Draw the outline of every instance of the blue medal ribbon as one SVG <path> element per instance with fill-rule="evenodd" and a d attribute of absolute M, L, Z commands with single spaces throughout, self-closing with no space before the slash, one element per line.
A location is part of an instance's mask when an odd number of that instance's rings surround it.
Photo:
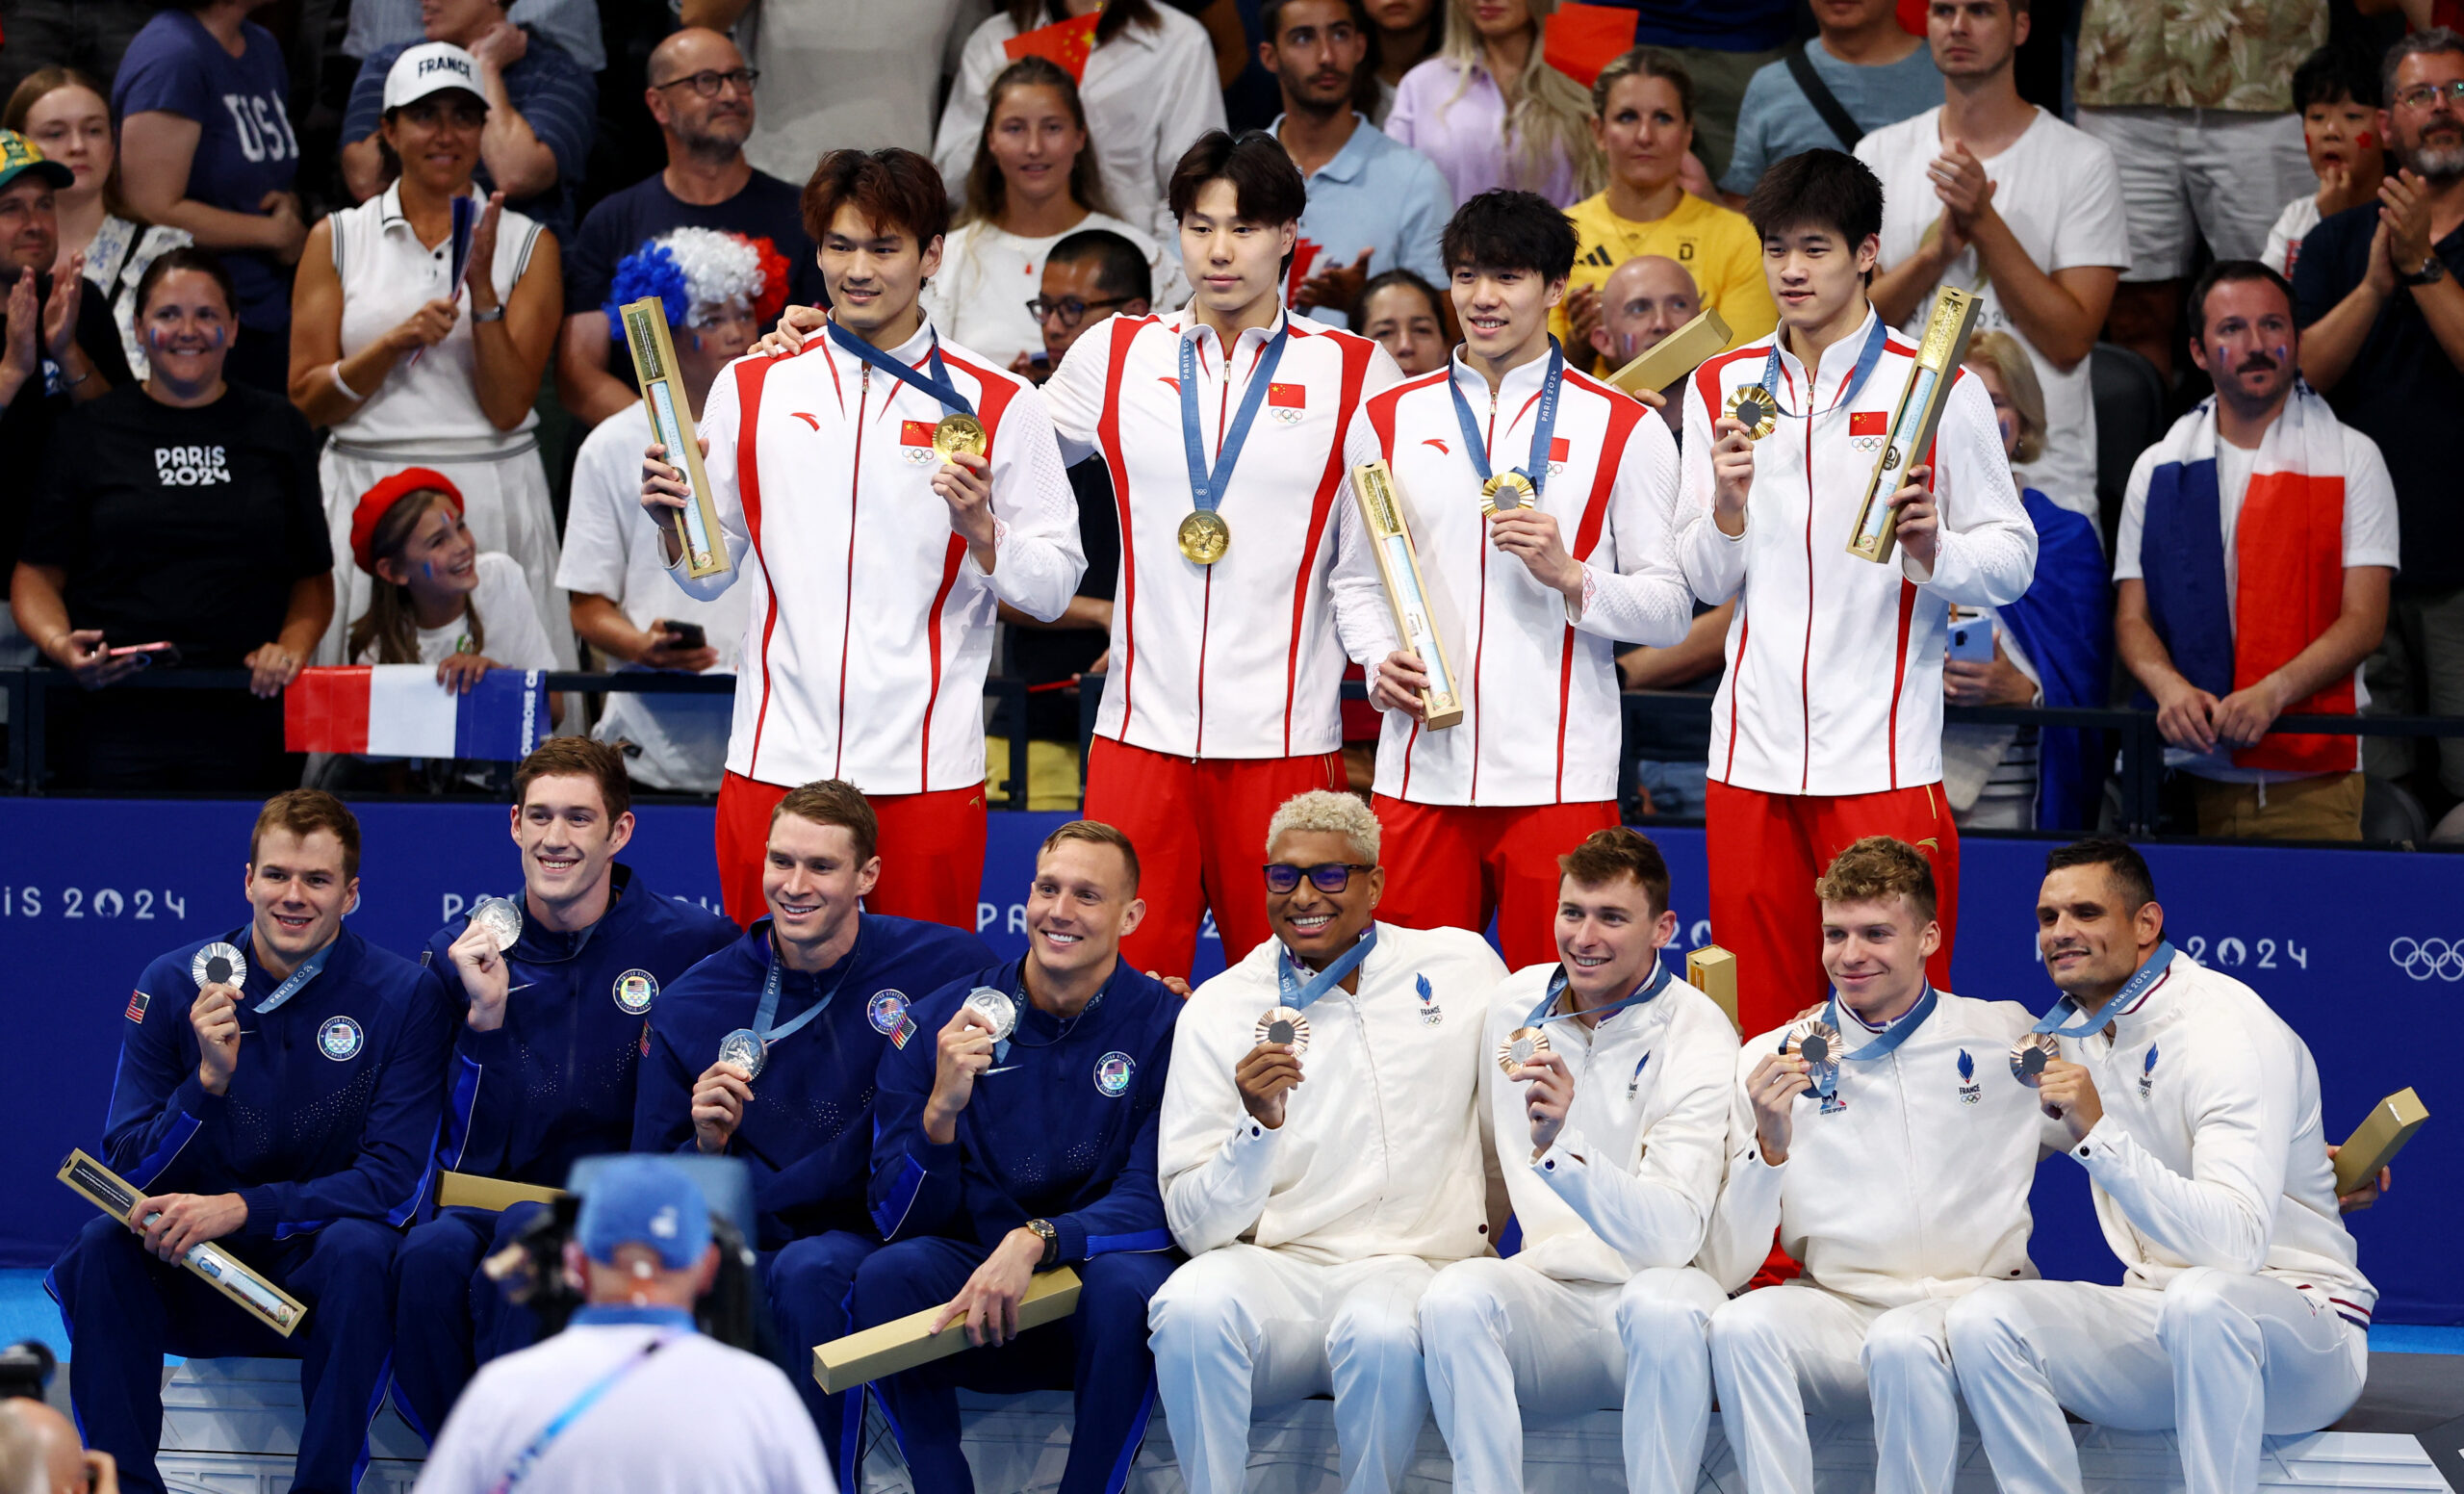
<path fill-rule="evenodd" d="M 336 946 L 337 940 L 327 944 L 307 958 L 270 993 L 253 1007 L 252 1011 L 260 1015 L 269 1013 L 284 1005 L 321 971 Z"/>
<path fill-rule="evenodd" d="M 1622 1009 L 1651 1001 L 1666 989 L 1672 978 L 1671 972 L 1655 955 L 1653 974 L 1626 996 L 1604 1007 L 1594 1009 L 1589 1013 L 1601 1021 Z M 1583 1014 L 1576 1011 L 1551 1012 L 1569 985 L 1569 976 L 1561 965 L 1550 980 L 1545 997 L 1533 1007 L 1521 1025 L 1527 1027 L 1543 1026 L 1550 1022 L 1573 1018 Z"/>
<path fill-rule="evenodd" d="M 1255 366 L 1231 425 L 1224 431 L 1212 468 L 1206 463 L 1201 433 L 1194 335 L 1182 336 L 1178 350 L 1179 390 L 1187 468 L 1193 500 L 1197 510 L 1211 514 L 1217 510 L 1256 415 L 1263 403 L 1290 334 L 1289 322 L 1270 340 Z M 1226 378 L 1232 375 L 1233 349 L 1225 348 Z"/>
<path fill-rule="evenodd" d="M 2111 1014 L 2127 1010 L 2169 972 L 2176 952 L 2169 940 L 2161 940 L 2146 962 L 2118 992 L 2093 1014 L 2082 1014 L 2074 998 L 2065 995 L 2031 1031 L 2040 1034 L 2051 1034 L 2060 1038 L 2083 1038 L 2100 1030 L 2111 1018 Z M 2080 1018 L 2074 1025 L 2064 1025 L 2065 1018 L 2072 1016 Z"/>
<path fill-rule="evenodd" d="M 1544 488 L 1557 405 L 1562 387 L 1564 360 L 1561 348 L 1553 334 L 1527 461 L 1523 468 L 1514 469 L 1530 483 L 1535 501 Z M 1466 453 L 1484 487 L 1493 477 L 1485 442 L 1470 403 L 1450 368 L 1448 383 L 1465 445 Z"/>
<path fill-rule="evenodd" d="M 1295 972 L 1296 960 L 1286 948 L 1276 961 L 1280 1004 L 1296 1011 L 1304 1011 L 1327 992 L 1337 988 L 1365 959 L 1376 942 L 1375 926 L 1373 922 L 1356 943 L 1303 985 Z"/>
<path fill-rule="evenodd" d="M 1116 964 L 1114 973 L 1079 1012 L 1066 1018 L 1056 1018 L 1058 1031 L 1048 1043 L 1026 1043 L 1021 1035 L 1026 1017 L 1033 1006 L 1025 991 L 1024 974 L 1025 961 L 1020 959 L 1014 978 L 999 988 L 977 988 L 1001 990 L 1012 1000 L 1015 1014 L 1012 1038 L 996 1040 L 995 1060 L 996 1067 L 984 1071 L 985 1075 L 1009 1071 L 1017 1066 L 1007 1066 L 1006 1061 L 1013 1044 L 1034 1048 L 1052 1047 L 1066 1040 L 1080 1021 L 1092 1015 L 1108 995 L 1113 978 L 1116 978 L 1122 966 Z"/>
<path fill-rule="evenodd" d="M 977 413 L 971 402 L 949 382 L 947 372 L 939 350 L 937 332 L 934 330 L 928 357 L 929 376 L 841 327 L 834 320 L 827 323 L 828 336 L 841 350 L 916 389 L 940 403 L 947 410 L 973 416 Z"/>
<path fill-rule="evenodd" d="M 1831 408 L 1835 409 L 1851 404 L 1875 370 L 1887 344 L 1888 330 L 1877 314 L 1874 325 L 1861 350 L 1850 380 L 1843 393 Z M 1761 387 L 1770 395 L 1774 408 L 1779 414 L 1789 414 L 1780 402 L 1779 390 L 1782 386 L 1781 336 L 1775 332 L 1761 378 Z M 1809 419 L 1812 416 L 1810 388 Z"/>
<path fill-rule="evenodd" d="M 840 963 L 829 987 L 814 1005 L 783 1025 L 773 1027 L 781 998 L 783 968 L 774 943 L 770 951 L 765 982 L 752 1028 L 764 1044 L 764 1048 L 794 1034 L 822 1015 L 835 998 L 856 960 L 853 948 Z"/>
<path fill-rule="evenodd" d="M 1920 1027 L 1938 1004 L 1937 991 L 1927 982 L 1918 1003 L 1871 1041 L 1853 1052 L 1843 1053 L 1827 1066 L 1831 1071 L 1829 1082 L 1815 1085 L 1815 1093 L 1827 1098 L 1835 1093 L 1839 1063 L 1876 1061 L 1891 1053 Z M 1835 989 L 1825 1010 L 1823 1020 L 1835 1032 L 1844 1034 L 1838 998 Z M 1784 1037 L 1781 1051 L 1786 1052 L 1787 1039 Z"/>

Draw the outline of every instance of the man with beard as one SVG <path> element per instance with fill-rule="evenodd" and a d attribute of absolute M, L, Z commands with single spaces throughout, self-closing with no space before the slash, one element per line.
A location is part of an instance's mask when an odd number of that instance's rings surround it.
<path fill-rule="evenodd" d="M 2377 447 L 2295 378 L 2298 352 L 2290 289 L 2272 269 L 2245 259 L 2213 265 L 2192 289 L 2193 359 L 2214 378 L 2217 391 L 2137 460 L 2128 487 L 2115 546 L 2118 652 L 2158 709 L 2169 762 L 2195 778 L 2199 835 L 2358 840 L 2363 790 L 2355 737 L 2268 734 L 2279 713 L 2351 714 L 2360 696 L 2359 667 L 2382 635 L 2390 579 L 2398 563 L 2397 500 Z"/>
<path fill-rule="evenodd" d="M 797 304 L 827 304 L 812 243 L 803 226 L 797 187 L 751 167 L 742 148 L 756 121 L 755 77 L 735 44 L 720 32 L 690 26 L 664 39 L 648 59 L 645 103 L 660 128 L 668 159 L 662 170 L 602 200 L 589 211 L 564 259 L 566 308 L 556 367 L 558 398 L 578 422 L 591 426 L 639 399 L 629 359 L 603 309 L 620 261 L 653 239 L 683 226 L 732 232 L 772 247 L 787 266 L 786 298 Z M 760 300 L 775 312 L 782 290 L 774 285 Z"/>
<path fill-rule="evenodd" d="M 2385 59 L 2380 130 L 2400 167 L 2381 184 L 2377 199 L 2327 218 L 2303 243 L 2295 285 L 2302 374 L 2351 427 L 2377 442 L 2391 475 L 2402 529 L 2403 579 L 2391 603 L 2385 644 L 2367 671 L 2370 695 L 2388 712 L 2464 713 L 2464 512 L 2454 505 L 2445 426 L 2464 398 L 2464 34 L 2436 27 L 2405 37 Z M 2443 801 L 2464 796 L 2464 739 L 2441 742 L 2436 775 Z M 2372 745 L 2369 767 L 2375 774 L 2400 775 L 2411 768 L 2412 744 L 2392 738 Z"/>
<path fill-rule="evenodd" d="M 1306 179 L 1307 198 L 1287 283 L 1291 308 L 1336 325 L 1348 324 L 1348 312 L 1369 276 L 1401 267 L 1442 284 L 1439 236 L 1454 204 L 1448 184 L 1428 158 L 1387 136 L 1352 106 L 1373 26 L 1361 0 L 1269 0 L 1260 8 L 1258 59 L 1278 80 L 1282 112 L 1270 127 Z"/>

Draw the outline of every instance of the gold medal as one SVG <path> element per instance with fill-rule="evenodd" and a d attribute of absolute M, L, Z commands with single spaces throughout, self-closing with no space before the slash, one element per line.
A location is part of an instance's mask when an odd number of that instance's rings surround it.
<path fill-rule="evenodd" d="M 987 450 L 988 442 L 983 426 L 974 417 L 964 414 L 954 414 L 943 417 L 935 426 L 933 444 L 935 451 L 945 459 L 959 453 L 982 456 Z"/>
<path fill-rule="evenodd" d="M 1219 560 L 1229 549 L 1229 526 L 1215 512 L 1194 509 L 1182 520 L 1177 530 L 1177 545 L 1184 556 L 1195 564 L 1208 567 Z"/>
<path fill-rule="evenodd" d="M 1738 387 L 1729 398 L 1726 406 L 1727 416 L 1740 422 L 1749 440 L 1758 441 L 1768 436 L 1775 428 L 1778 408 L 1775 397 L 1758 383 Z"/>
<path fill-rule="evenodd" d="M 2061 1058 L 2058 1040 L 2050 1033 L 2031 1033 L 2013 1044 L 2010 1055 L 2010 1066 L 2015 1078 L 2024 1086 L 2034 1089 L 2040 1085 L 2041 1076 L 2048 1064 Z"/>
<path fill-rule="evenodd" d="M 1254 1030 L 1254 1042 L 1260 1044 L 1273 1043 L 1291 1046 L 1296 1059 L 1305 1054 L 1310 1044 L 1310 1026 L 1304 1015 L 1296 1009 L 1278 1005 L 1261 1016 Z"/>
<path fill-rule="evenodd" d="M 1481 510 L 1485 516 L 1508 512 L 1533 505 L 1536 502 L 1535 490 L 1529 480 L 1518 472 L 1508 471 L 1494 475 L 1485 481 L 1482 488 Z"/>
<path fill-rule="evenodd" d="M 1502 1072 L 1510 1079 L 1519 1078 L 1525 1067 L 1535 1057 L 1550 1050 L 1550 1043 L 1543 1028 L 1527 1026 L 1514 1029 L 1500 1045 L 1497 1052 L 1497 1059 Z"/>

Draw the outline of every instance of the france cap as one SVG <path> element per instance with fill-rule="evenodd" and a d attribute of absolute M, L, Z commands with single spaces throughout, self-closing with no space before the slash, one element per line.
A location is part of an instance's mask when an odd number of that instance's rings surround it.
<path fill-rule="evenodd" d="M 576 1229 L 576 1239 L 591 1261 L 611 1265 L 619 1247 L 633 1243 L 654 1249 L 667 1271 L 685 1271 L 699 1262 L 711 1240 L 707 1206 L 701 1189 L 684 1170 L 666 1158 L 649 1155 L 628 1155 L 606 1159 L 589 1177 Z"/>
<path fill-rule="evenodd" d="M 462 90 L 485 101 L 476 59 L 466 49 L 449 42 L 429 41 L 408 47 L 398 57 L 386 74 L 381 106 L 388 112 L 445 90 Z"/>

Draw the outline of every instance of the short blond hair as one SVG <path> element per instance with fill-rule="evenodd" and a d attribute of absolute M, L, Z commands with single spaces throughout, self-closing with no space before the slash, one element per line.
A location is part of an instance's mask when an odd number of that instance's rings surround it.
<path fill-rule="evenodd" d="M 1971 338 L 1964 362 L 1989 368 L 1998 377 L 2018 422 L 2018 432 L 2011 459 L 2015 465 L 2033 462 L 2042 454 L 2047 425 L 2043 393 L 2030 356 L 2022 345 L 2009 333 L 1989 330 Z"/>
<path fill-rule="evenodd" d="M 1920 852 L 1906 842 L 1887 836 L 1869 836 L 1851 844 L 1836 857 L 1815 886 L 1816 894 L 1821 903 L 1844 905 L 1870 902 L 1886 902 L 1896 896 L 1906 896 L 1915 914 L 1918 926 L 1934 921 L 1937 914 L 1937 888 L 1931 865 Z"/>
<path fill-rule="evenodd" d="M 1381 842 L 1381 827 L 1371 808 L 1354 794 L 1323 790 L 1309 790 L 1294 796 L 1277 809 L 1270 820 L 1266 839 L 1267 854 L 1271 855 L 1274 844 L 1287 833 L 1329 833 L 1347 837 L 1365 864 L 1377 865 Z"/>
<path fill-rule="evenodd" d="M 1066 841 L 1110 846 L 1117 851 L 1125 863 L 1132 895 L 1137 893 L 1142 878 L 1141 863 L 1133 843 L 1125 833 L 1106 822 L 1082 818 L 1064 823 L 1049 834 L 1040 846 L 1039 859 Z"/>

